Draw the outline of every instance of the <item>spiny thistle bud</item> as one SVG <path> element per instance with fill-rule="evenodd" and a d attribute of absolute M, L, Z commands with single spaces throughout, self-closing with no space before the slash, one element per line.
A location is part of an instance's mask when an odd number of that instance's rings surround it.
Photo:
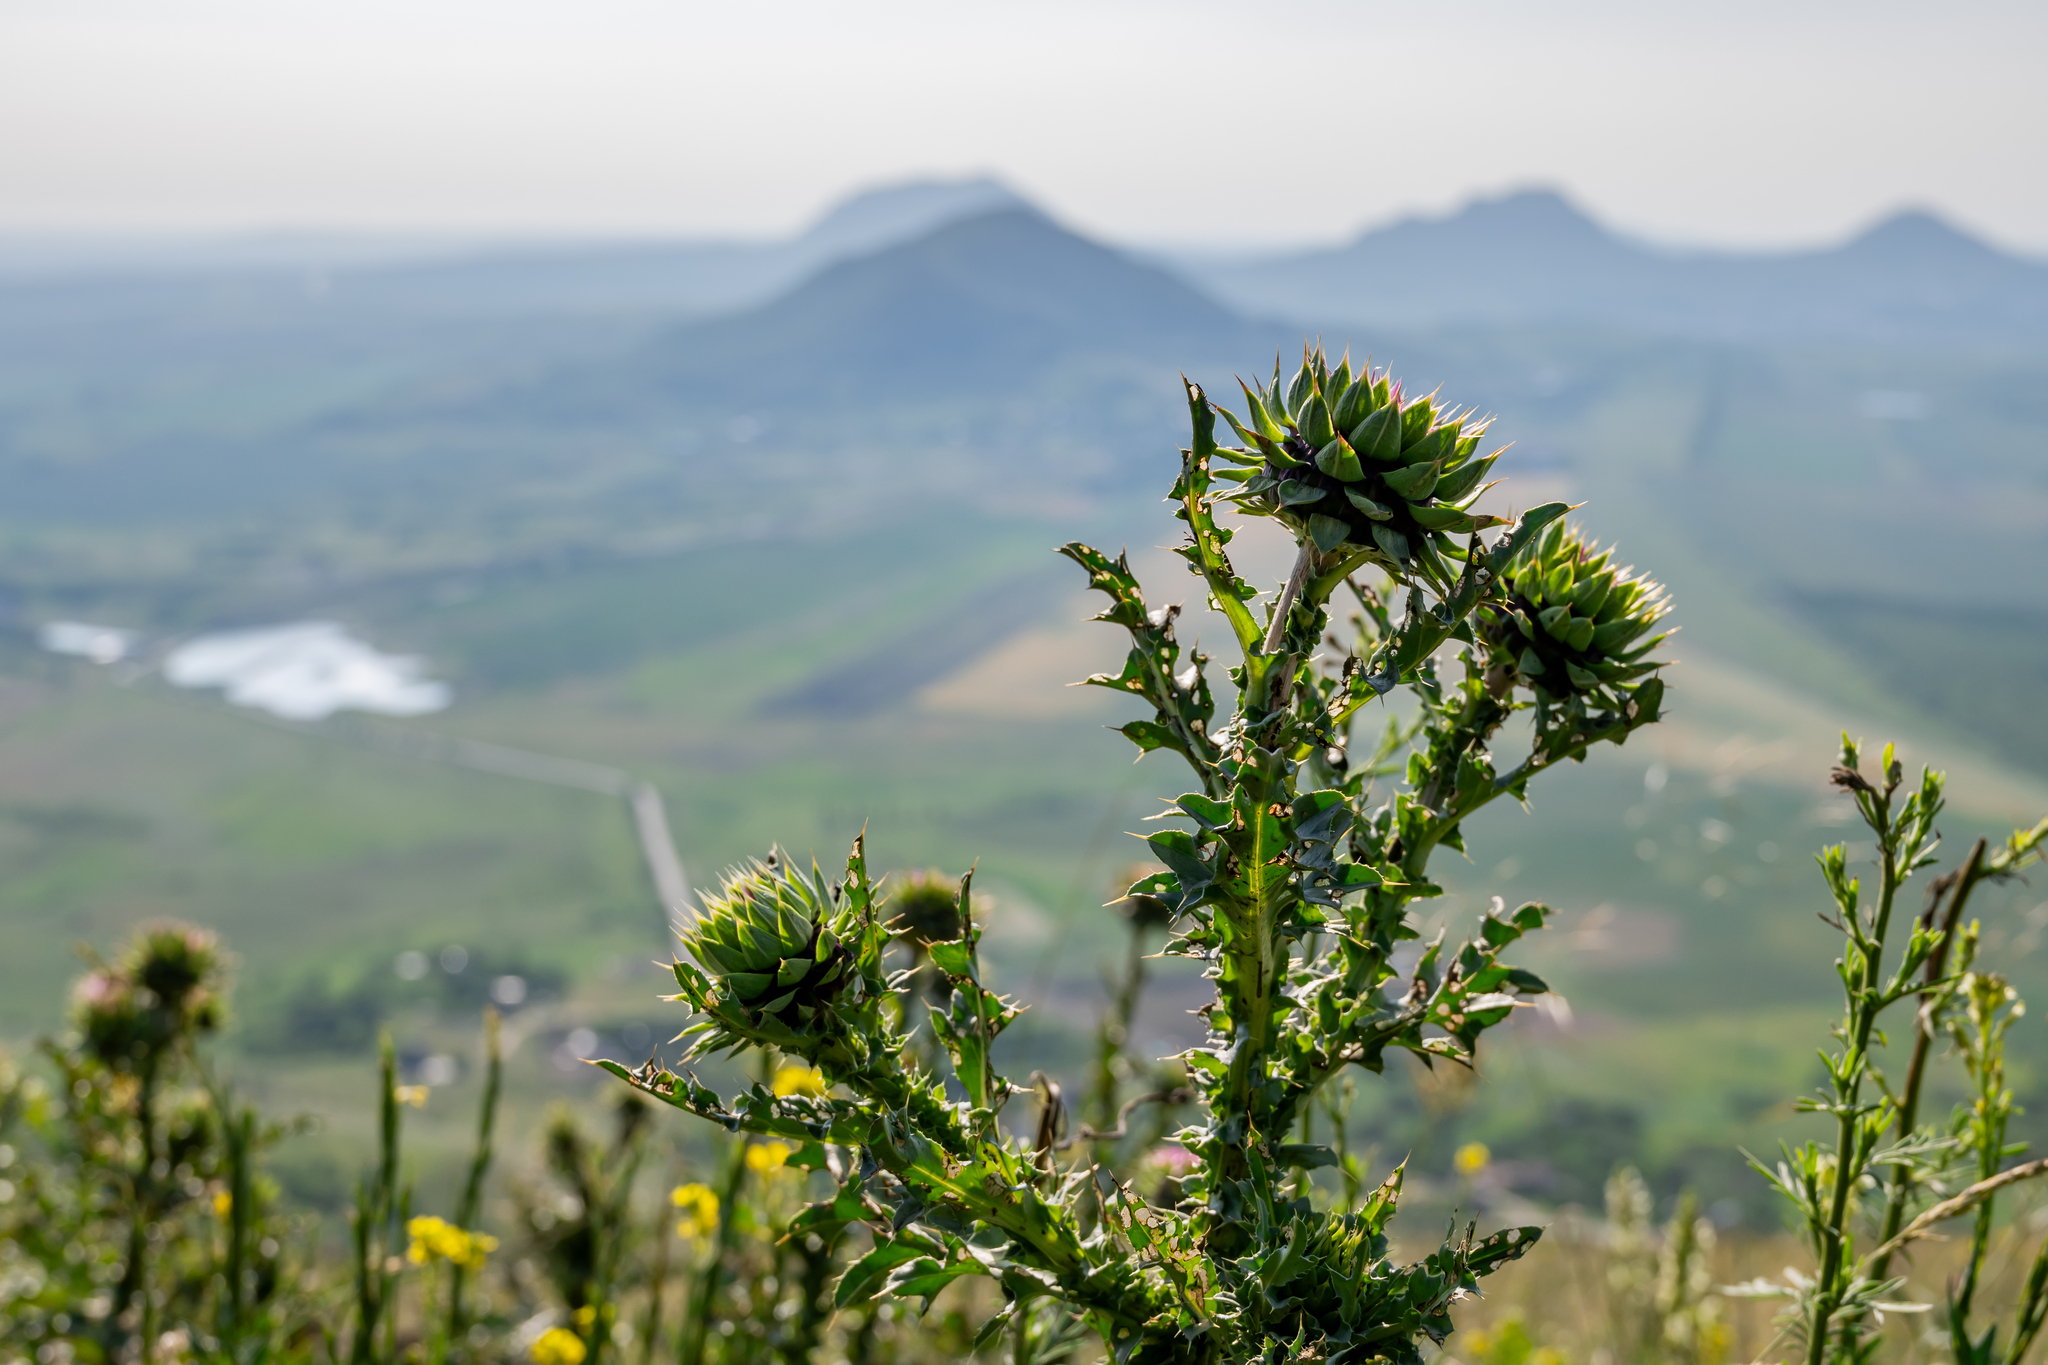
<path fill-rule="evenodd" d="M 777 853 L 765 861 L 753 861 L 729 874 L 716 895 L 706 897 L 704 914 L 679 936 L 699 965 L 719 983 L 724 998 L 755 1024 L 766 1016 L 799 1033 L 811 1027 L 819 1012 L 857 983 L 850 955 L 840 942 L 848 927 L 834 908 L 835 896 L 815 867 L 809 879 L 791 870 Z"/>
<path fill-rule="evenodd" d="M 1613 550 L 1599 550 L 1560 520 L 1544 530 L 1505 575 L 1511 598 L 1505 618 L 1496 618 L 1486 632 L 1500 659 L 1529 685 L 1552 699 L 1585 697 L 1623 705 L 1627 683 L 1662 666 L 1647 656 L 1669 633 L 1643 638 L 1670 609 L 1664 587 L 1613 563 Z"/>
<path fill-rule="evenodd" d="M 1400 385 L 1383 370 L 1351 372 L 1347 355 L 1332 372 L 1320 347 L 1307 350 L 1301 369 L 1285 382 L 1277 365 L 1270 388 L 1244 385 L 1247 419 L 1217 409 L 1247 444 L 1244 449 L 1219 449 L 1219 455 L 1251 468 L 1220 476 L 1243 482 L 1236 500 L 1249 512 L 1276 517 L 1326 555 L 1349 543 L 1398 573 L 1435 551 L 1459 555 L 1449 536 L 1500 524 L 1502 519 L 1469 511 L 1499 453 L 1475 457 L 1489 420 L 1437 407 L 1433 395 L 1403 401 Z"/>
<path fill-rule="evenodd" d="M 97 969 L 80 980 L 74 991 L 74 1018 L 89 1054 L 104 1065 L 120 1069 L 149 1067 L 167 1050 L 218 1029 L 223 1021 L 222 981 L 223 961 L 213 935 L 185 925 L 163 924 L 140 930 L 114 967 Z"/>
<path fill-rule="evenodd" d="M 912 950 L 915 970 L 908 978 L 899 978 L 899 989 L 914 990 L 941 1006 L 951 998 L 952 988 L 948 976 L 927 960 L 930 945 L 957 940 L 962 932 L 959 881 L 935 869 L 905 873 L 902 885 L 883 906 L 889 932 Z"/>
<path fill-rule="evenodd" d="M 957 939 L 961 931 L 958 881 L 935 869 L 904 874 L 902 887 L 892 895 L 886 906 L 890 914 L 888 926 L 895 935 L 919 948 Z"/>

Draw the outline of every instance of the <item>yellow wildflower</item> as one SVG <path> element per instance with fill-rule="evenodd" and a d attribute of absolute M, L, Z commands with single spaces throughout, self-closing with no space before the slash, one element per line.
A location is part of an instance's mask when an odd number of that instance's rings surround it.
<path fill-rule="evenodd" d="M 410 1240 L 406 1258 L 415 1265 L 423 1265 L 432 1260 L 441 1260 L 469 1269 L 480 1268 L 489 1252 L 497 1248 L 497 1239 L 486 1234 L 466 1231 L 437 1217 L 423 1216 L 408 1220 L 407 1230 Z"/>
<path fill-rule="evenodd" d="M 587 1354 L 587 1346 L 574 1332 L 556 1326 L 544 1332 L 531 1346 L 530 1355 L 534 1365 L 581 1365 Z"/>
<path fill-rule="evenodd" d="M 799 1063 L 786 1063 L 777 1069 L 772 1079 L 771 1088 L 774 1095 L 780 1097 L 799 1095 L 822 1097 L 826 1091 L 822 1071 Z"/>
<path fill-rule="evenodd" d="M 684 1213 L 677 1225 L 677 1235 L 693 1239 L 710 1235 L 717 1228 L 720 1206 L 717 1194 L 701 1184 L 691 1183 L 677 1187 L 671 1194 L 672 1204 Z"/>
<path fill-rule="evenodd" d="M 397 1102 L 417 1108 L 425 1108 L 431 1089 L 425 1085 L 413 1085 L 394 1087 L 394 1097 Z"/>
<path fill-rule="evenodd" d="M 1454 1155 L 1454 1167 L 1461 1175 L 1472 1176 L 1485 1169 L 1490 1160 L 1490 1151 L 1483 1143 L 1473 1142 L 1461 1146 Z"/>
<path fill-rule="evenodd" d="M 223 1190 L 216 1193 L 212 1200 L 212 1207 L 216 1217 L 224 1219 L 228 1217 L 232 1209 L 233 1201 L 231 1192 Z"/>
<path fill-rule="evenodd" d="M 595 1306 L 586 1304 L 574 1311 L 573 1319 L 579 1329 L 587 1329 L 595 1322 L 597 1314 Z"/>
<path fill-rule="evenodd" d="M 796 1150 L 793 1146 L 774 1140 L 768 1140 L 748 1146 L 745 1154 L 746 1164 L 749 1170 L 759 1173 L 766 1173 L 783 1167 L 788 1159 Z"/>

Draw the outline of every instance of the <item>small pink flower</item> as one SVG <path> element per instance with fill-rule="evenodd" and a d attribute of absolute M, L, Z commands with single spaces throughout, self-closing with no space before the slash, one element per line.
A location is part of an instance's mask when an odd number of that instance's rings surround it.
<path fill-rule="evenodd" d="M 108 973 L 101 971 L 93 971 L 81 978 L 74 988 L 75 997 L 81 1005 L 94 1005 L 106 1000 L 115 994 L 117 990 L 115 983 Z"/>

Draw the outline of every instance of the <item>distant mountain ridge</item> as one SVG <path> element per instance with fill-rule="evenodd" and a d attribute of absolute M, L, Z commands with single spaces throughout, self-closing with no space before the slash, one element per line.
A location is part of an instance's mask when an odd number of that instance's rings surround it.
<path fill-rule="evenodd" d="M 1266 329 L 1254 326 L 1173 274 L 1068 231 L 1030 207 L 1003 207 L 946 224 L 921 237 L 827 266 L 788 292 L 753 310 L 684 326 L 649 346 L 641 358 L 682 382 L 751 387 L 750 377 L 768 378 L 779 389 L 792 366 L 814 384 L 891 396 L 987 393 L 1029 382 L 1069 357 L 1122 358 L 1175 367 L 1195 357 L 1228 357 L 1264 340 Z"/>
<path fill-rule="evenodd" d="M 516 312 L 554 311 L 705 315 L 741 310 L 767 301 L 834 262 L 918 238 L 962 218 L 1026 203 L 1017 193 L 992 178 L 912 181 L 863 190 L 829 207 L 812 225 L 793 237 L 758 241 L 694 241 L 579 244 L 477 253 L 468 259 L 430 262 L 336 279 L 336 291 L 436 310 Z"/>
<path fill-rule="evenodd" d="M 769 299 L 826 264 L 919 237 L 963 217 L 1027 203 L 1013 189 L 990 177 L 922 180 L 875 186 L 833 203 L 805 230 L 784 238 L 521 242 L 289 233 L 168 238 L 57 238 L 0 234 L 0 287 L 52 291 L 103 288 L 109 281 L 174 287 L 224 279 L 302 281 L 306 292 L 330 306 L 442 316 L 560 313 L 704 314 L 745 308 Z"/>
<path fill-rule="evenodd" d="M 1748 342 L 1844 340 L 1882 344 L 2048 345 L 2048 264 L 2006 254 L 1923 211 L 1899 213 L 1838 247 L 1782 253 L 1673 252 L 1614 233 L 1554 191 L 1530 190 L 1475 201 L 1448 215 L 1407 217 L 1336 247 L 1237 257 L 1140 252 L 1236 311 L 1306 327 L 1574 326 Z M 802 232 L 783 239 L 506 243 L 278 235 L 169 241 L 0 238 L 0 289 L 11 307 L 65 318 L 87 304 L 172 314 L 213 296 L 224 281 L 308 305 L 385 321 L 592 317 L 652 321 L 736 314 L 768 304 L 836 264 L 904 245 L 990 211 L 1039 211 L 1013 189 L 990 177 L 908 181 L 862 191 L 830 207 Z"/>
<path fill-rule="evenodd" d="M 1474 202 L 1444 218 L 1413 217 L 1366 232 L 1344 246 L 1230 261 L 1183 259 L 1181 271 L 1238 309 L 1312 324 L 1359 323 L 1386 326 L 1577 324 L 1746 341 L 1829 339 L 1893 343 L 1942 342 L 2028 344 L 2048 343 L 2048 266 L 2007 255 L 1923 211 L 1898 214 L 1839 247 L 1773 254 L 1665 253 L 1618 236 L 1552 191 L 1532 190 Z"/>
<path fill-rule="evenodd" d="M 867 189 L 834 203 L 794 241 L 801 249 L 822 257 L 839 258 L 868 253 L 918 238 L 960 220 L 1011 209 L 1040 210 L 1008 186 L 990 176 L 955 179 L 914 180 Z"/>
<path fill-rule="evenodd" d="M 416 403 L 375 405 L 336 424 L 375 441 L 409 430 L 491 430 L 504 445 L 688 447 L 700 505 L 714 482 L 765 487 L 760 469 L 816 469 L 823 488 L 841 457 L 890 458 L 909 497 L 920 488 L 979 486 L 1108 491 L 1154 471 L 1186 414 L 1177 374 L 1227 374 L 1300 339 L 1296 330 L 1248 321 L 1170 271 L 1071 232 L 1033 208 L 1001 206 L 939 226 L 924 235 L 826 265 L 766 303 L 734 312 L 673 323 L 604 358 L 559 365 L 447 400 L 425 390 Z"/>

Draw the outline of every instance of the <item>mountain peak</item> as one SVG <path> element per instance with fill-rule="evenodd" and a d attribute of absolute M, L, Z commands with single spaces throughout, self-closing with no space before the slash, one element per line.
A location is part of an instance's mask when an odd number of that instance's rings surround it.
<path fill-rule="evenodd" d="M 1842 255 L 1900 264 L 1926 264 L 1966 261 L 1973 263 L 2007 260 L 2001 252 L 1926 209 L 1907 209 L 1882 220 L 1837 249 Z"/>
<path fill-rule="evenodd" d="M 874 393 L 991 392 L 1026 384 L 1076 355 L 1139 357 L 1159 367 L 1237 353 L 1248 333 L 1242 321 L 1173 275 L 1071 232 L 1022 202 L 955 219 L 921 236 L 831 264 L 781 297 L 753 310 L 683 328 L 655 345 L 653 353 L 667 373 L 734 393 L 766 374 L 779 383 L 791 356 L 801 356 L 815 384 Z"/>
<path fill-rule="evenodd" d="M 1610 244 L 1614 241 L 1608 232 L 1561 193 L 1546 187 L 1530 187 L 1491 197 L 1471 200 L 1448 214 L 1432 217 L 1417 214 L 1384 227 L 1366 230 L 1356 241 L 1361 245 L 1388 237 L 1414 237 L 1423 235 L 1468 240 L 1492 239 L 1527 244 L 1534 242 L 1592 244 Z"/>
<path fill-rule="evenodd" d="M 1315 326 L 1353 321 L 1412 326 L 1590 323 L 1632 330 L 1730 338 L 1853 338 L 1860 342 L 1961 338 L 2037 341 L 2048 334 L 2048 267 L 1998 250 L 1925 209 L 1898 212 L 1841 246 L 1795 252 L 1664 255 L 1612 233 L 1553 190 L 1530 189 L 1476 201 L 1445 217 L 1413 217 L 1363 234 L 1346 246 L 1194 269 L 1221 298 L 1245 311 L 1271 311 Z"/>
<path fill-rule="evenodd" d="M 1453 218 L 1528 227 L 1537 226 L 1559 227 L 1605 234 L 1596 222 L 1562 193 L 1548 187 L 1529 187 L 1490 198 L 1475 199 L 1463 207 Z"/>
<path fill-rule="evenodd" d="M 798 239 L 807 249 L 834 256 L 861 254 L 922 237 L 950 223 L 1000 209 L 1031 208 L 1027 201 L 996 179 L 986 177 L 917 180 L 870 188 L 836 203 Z"/>

